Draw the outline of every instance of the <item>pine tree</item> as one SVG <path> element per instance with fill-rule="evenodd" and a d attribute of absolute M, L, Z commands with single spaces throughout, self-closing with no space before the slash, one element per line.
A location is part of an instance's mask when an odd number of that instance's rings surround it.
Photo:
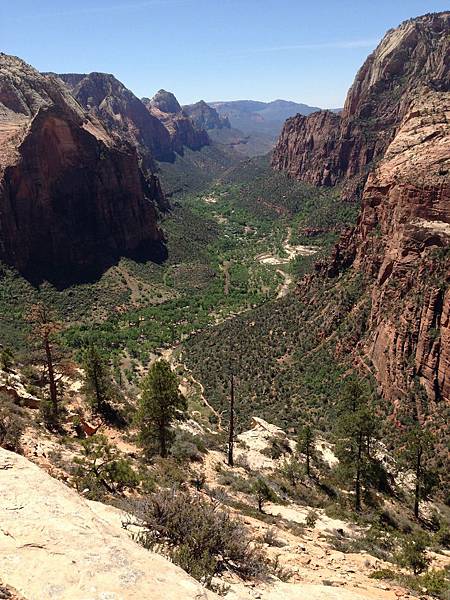
<path fill-rule="evenodd" d="M 336 424 L 335 432 L 337 437 L 336 451 L 340 462 L 339 471 L 344 480 L 351 481 L 353 485 L 355 498 L 355 509 L 358 513 L 362 508 L 362 489 L 364 484 L 368 484 L 375 460 L 370 454 L 371 442 L 376 436 L 375 417 L 372 405 L 372 399 L 368 386 L 353 376 L 347 381 L 340 399 L 339 414 Z"/>
<path fill-rule="evenodd" d="M 56 365 L 61 359 L 56 338 L 63 326 L 56 320 L 44 303 L 39 303 L 31 307 L 26 320 L 31 324 L 31 339 L 34 345 L 37 347 L 39 356 L 44 355 L 42 357 L 44 364 L 44 376 L 49 389 L 50 411 L 48 417 L 49 424 L 56 425 L 59 415 L 59 406 L 60 398 L 58 392 L 58 376 L 56 372 Z"/>
<path fill-rule="evenodd" d="M 311 475 L 311 463 L 314 458 L 315 453 L 314 448 L 314 434 L 310 426 L 304 426 L 300 431 L 297 440 L 297 452 L 304 455 L 306 459 L 306 473 L 309 478 Z"/>
<path fill-rule="evenodd" d="M 413 470 L 415 479 L 414 492 L 414 514 L 416 518 L 419 518 L 420 501 L 431 491 L 435 483 L 435 473 L 429 466 L 429 459 L 432 453 L 435 441 L 433 435 L 425 426 L 418 423 L 413 423 L 408 429 L 405 434 L 403 442 L 403 448 L 400 457 L 405 466 Z"/>
<path fill-rule="evenodd" d="M 171 371 L 170 366 L 165 360 L 159 360 L 152 365 L 147 375 L 142 382 L 142 393 L 137 416 L 137 422 L 140 432 L 140 441 L 147 455 L 151 455 L 156 444 L 160 457 L 166 457 L 175 436 L 171 426 L 180 411 L 186 410 L 187 406 L 185 398 L 179 391 L 176 375 Z"/>
<path fill-rule="evenodd" d="M 101 414 L 106 412 L 111 396 L 112 389 L 111 384 L 111 379 L 108 365 L 97 348 L 91 344 L 86 349 L 83 354 L 82 362 L 85 373 L 85 380 L 84 387 L 87 398 L 95 411 Z"/>

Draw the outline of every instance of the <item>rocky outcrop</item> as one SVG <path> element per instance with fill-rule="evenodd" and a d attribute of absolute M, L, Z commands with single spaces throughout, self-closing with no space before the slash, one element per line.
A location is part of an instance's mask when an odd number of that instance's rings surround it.
<path fill-rule="evenodd" d="M 209 144 L 210 142 L 207 132 L 203 129 L 196 127 L 193 122 L 183 111 L 180 105 L 173 94 L 164 90 L 160 90 L 152 99 L 143 98 L 142 100 L 151 115 L 158 119 L 166 128 L 170 136 L 173 151 L 179 154 L 183 154 L 184 147 L 188 147 L 192 150 L 196 151 Z"/>
<path fill-rule="evenodd" d="M 87 75 L 62 74 L 58 75 L 69 87 L 72 93 L 79 103 L 90 113 L 105 122 L 109 130 L 113 131 L 136 147 L 145 168 L 150 172 L 156 169 L 152 159 L 163 160 L 172 160 L 172 149 L 169 133 L 162 123 L 156 118 L 152 116 L 141 101 L 119 81 L 113 75 L 93 72 Z"/>
<path fill-rule="evenodd" d="M 228 117 L 221 117 L 215 109 L 202 100 L 194 104 L 183 106 L 183 112 L 190 118 L 194 125 L 199 129 L 211 130 L 214 129 L 221 129 L 225 128 L 230 129 L 231 127 Z"/>
<path fill-rule="evenodd" d="M 125 515 L 115 508 L 86 500 L 64 484 L 54 479 L 23 457 L 0 448 L 0 469 L 2 480 L 2 492 L 0 496 L 0 570 L 3 584 L 11 585 L 28 600 L 73 600 L 117 598 L 123 600 L 150 598 L 154 600 L 176 600 L 180 599 L 205 600 L 216 598 L 182 570 L 161 556 L 148 551 L 134 542 L 122 527 Z"/>
<path fill-rule="evenodd" d="M 450 175 L 450 92 L 428 92 L 415 98 L 394 139 L 387 149 L 384 158 L 369 176 L 363 192 L 361 213 L 356 227 L 338 246 L 332 268 L 332 274 L 350 263 L 355 271 L 364 273 L 370 282 L 371 306 L 367 336 L 358 351 L 368 357 L 385 396 L 393 402 L 396 411 L 414 403 L 414 410 L 424 413 L 426 399 L 433 405 L 450 402 Z M 425 388 L 426 398 L 416 393 L 419 382 Z"/>
<path fill-rule="evenodd" d="M 160 260 L 164 256 L 163 237 L 158 227 L 153 201 L 159 198 L 158 180 L 146 181 L 140 170 L 135 150 L 123 141 L 110 134 L 99 120 L 87 114 L 57 77 L 41 74 L 18 58 L 0 55 L 0 260 L 15 267 L 34 281 L 48 279 L 62 285 L 70 281 L 95 276 L 121 256 L 126 255 Z"/>
<path fill-rule="evenodd" d="M 181 112 L 182 110 L 181 106 L 173 93 L 162 89 L 161 88 L 149 102 L 153 108 L 157 109 L 163 113 L 169 113 L 176 114 Z"/>
<path fill-rule="evenodd" d="M 432 90 L 448 90 L 450 86 L 448 40 L 450 25 L 450 12 L 431 14 L 404 22 L 396 29 L 389 31 L 376 49 L 368 58 L 358 73 L 347 97 L 343 111 L 338 115 L 328 112 L 316 113 L 306 118 L 298 115 L 287 121 L 274 151 L 272 164 L 275 169 L 285 171 L 295 178 L 318 185 L 332 186 L 339 182 L 344 182 L 344 196 L 349 199 L 358 196 L 361 191 L 368 172 L 383 156 L 408 110 L 412 94 L 422 87 Z"/>

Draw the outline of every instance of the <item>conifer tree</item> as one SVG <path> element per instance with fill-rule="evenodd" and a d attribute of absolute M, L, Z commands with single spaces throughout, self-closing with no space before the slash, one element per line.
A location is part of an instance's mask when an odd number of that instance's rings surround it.
<path fill-rule="evenodd" d="M 304 455 L 306 459 L 306 473 L 309 478 L 311 475 L 311 463 L 314 458 L 315 453 L 314 446 L 314 434 L 310 426 L 307 425 L 300 430 L 297 440 L 297 452 Z"/>
<path fill-rule="evenodd" d="M 160 457 L 167 457 L 172 442 L 174 438 L 174 432 L 171 426 L 173 422 L 177 417 L 180 411 L 186 410 L 187 406 L 185 398 L 179 391 L 177 377 L 172 371 L 169 364 L 164 360 L 159 360 L 152 365 L 147 375 L 142 382 L 142 393 L 137 416 L 137 422 L 140 432 L 139 437 L 145 453 L 150 456 L 156 444 Z"/>
<path fill-rule="evenodd" d="M 111 397 L 112 387 L 110 373 L 108 365 L 102 356 L 97 347 L 91 344 L 86 349 L 83 354 L 82 362 L 85 373 L 85 383 L 84 388 L 88 399 L 95 412 L 102 414 L 106 412 Z"/>
<path fill-rule="evenodd" d="M 370 390 L 368 386 L 353 375 L 347 381 L 340 399 L 339 414 L 336 424 L 335 432 L 337 437 L 336 451 L 340 462 L 339 470 L 344 479 L 352 482 L 355 499 L 355 509 L 358 513 L 362 508 L 362 491 L 363 485 L 368 483 L 375 459 L 370 456 L 370 450 L 371 442 L 376 436 L 375 418 Z"/>

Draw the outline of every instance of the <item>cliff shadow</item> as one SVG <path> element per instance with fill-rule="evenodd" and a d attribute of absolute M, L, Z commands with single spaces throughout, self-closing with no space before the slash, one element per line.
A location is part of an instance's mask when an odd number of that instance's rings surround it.
<path fill-rule="evenodd" d="M 162 265 L 168 258 L 168 251 L 165 242 L 161 241 L 142 242 L 136 249 L 107 255 L 96 256 L 95 260 L 87 264 L 80 265 L 64 264 L 56 265 L 41 261 L 28 268 L 17 271 L 34 287 L 38 287 L 46 282 L 52 285 L 56 290 L 61 291 L 74 285 L 91 284 L 98 282 L 108 269 L 117 265 L 122 258 L 128 258 L 140 264 L 151 262 Z"/>

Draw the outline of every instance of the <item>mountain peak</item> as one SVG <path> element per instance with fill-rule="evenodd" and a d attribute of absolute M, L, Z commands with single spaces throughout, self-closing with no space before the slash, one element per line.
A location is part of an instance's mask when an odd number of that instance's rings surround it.
<path fill-rule="evenodd" d="M 158 108 L 161 112 L 168 113 L 177 113 L 182 111 L 181 106 L 173 93 L 167 91 L 161 88 L 153 97 L 150 101 L 150 103 L 153 107 Z"/>

